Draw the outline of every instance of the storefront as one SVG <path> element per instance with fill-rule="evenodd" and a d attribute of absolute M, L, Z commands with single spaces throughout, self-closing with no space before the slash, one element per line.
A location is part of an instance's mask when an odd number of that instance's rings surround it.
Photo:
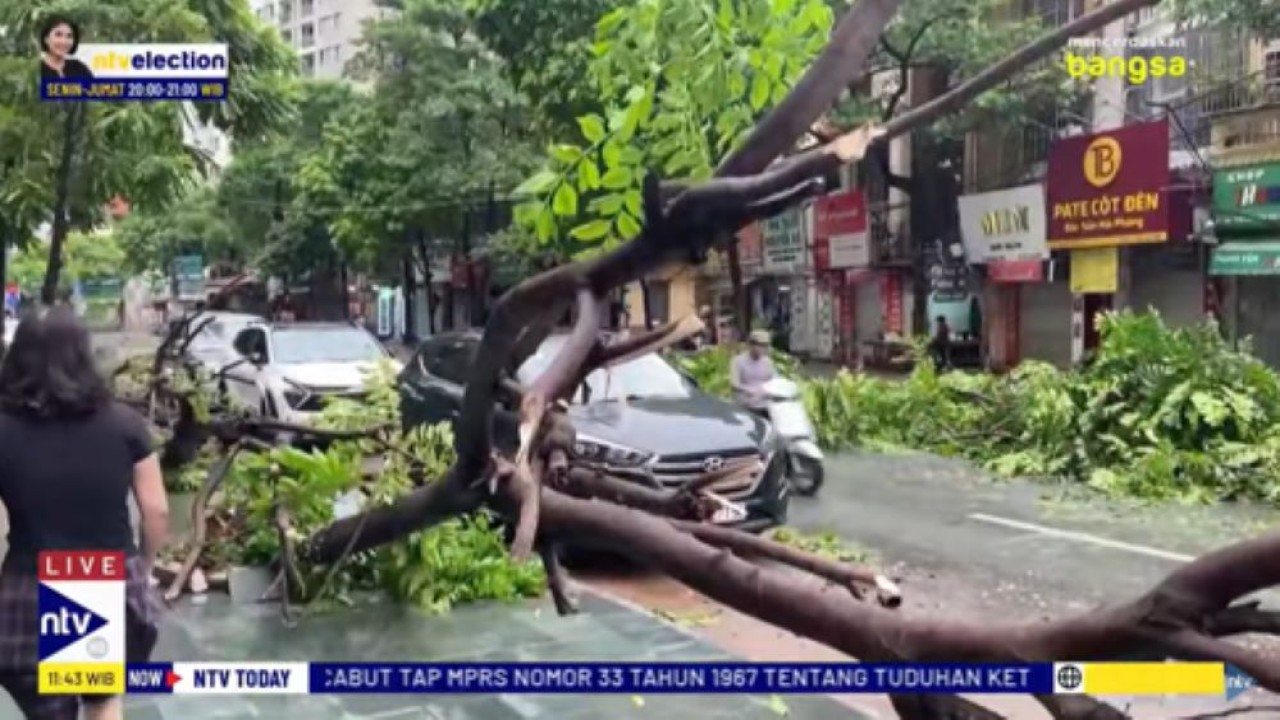
<path fill-rule="evenodd" d="M 1069 360 L 1069 344 L 1064 357 L 1059 357 L 1051 337 L 1045 338 L 1042 328 L 1056 328 L 1058 333 L 1069 324 L 1070 297 L 1045 281 L 1045 261 L 1050 257 L 1046 242 L 1045 193 L 1042 184 L 1033 184 L 1002 190 L 963 196 L 958 200 L 961 234 L 967 262 L 985 268 L 984 287 L 981 296 L 982 319 L 977 330 L 984 344 L 987 365 L 994 369 L 1006 369 L 1016 365 L 1023 355 L 1050 361 Z"/>
<path fill-rule="evenodd" d="M 1072 137 L 1057 142 L 1049 149 L 1046 196 L 1048 249 L 1070 252 L 1071 313 L 1070 334 L 1072 363 L 1077 363 L 1098 346 L 1097 319 L 1104 312 L 1116 308 L 1122 276 L 1130 275 L 1129 268 L 1121 269 L 1121 247 L 1166 243 L 1170 236 L 1170 198 L 1169 125 L 1167 120 L 1136 124 L 1092 135 Z"/>
<path fill-rule="evenodd" d="M 756 325 L 769 328 L 774 334 L 776 342 L 792 353 L 806 355 L 812 352 L 814 343 L 813 308 L 815 304 L 816 284 L 809 274 L 809 268 L 812 209 L 807 206 L 790 209 L 762 223 L 762 271 L 772 282 L 762 283 L 757 297 L 761 299 Z"/>
<path fill-rule="evenodd" d="M 1275 311 L 1280 302 L 1280 163 L 1264 163 L 1225 169 L 1215 173 L 1212 210 L 1215 230 L 1219 244 L 1213 251 L 1209 274 L 1226 280 L 1226 300 L 1223 312 L 1227 331 L 1233 339 L 1252 337 L 1254 353 L 1270 365 L 1280 368 L 1280 314 Z"/>
<path fill-rule="evenodd" d="M 865 303 L 874 314 L 879 304 L 873 296 L 860 302 L 858 296 L 860 288 L 865 287 L 872 256 L 868 231 L 865 197 L 861 190 L 849 190 L 820 197 L 814 204 L 813 263 L 819 282 L 816 326 L 820 356 L 852 364 L 857 360 L 861 339 L 869 339 L 878 325 L 874 320 L 864 323 L 859 321 L 859 312 Z"/>

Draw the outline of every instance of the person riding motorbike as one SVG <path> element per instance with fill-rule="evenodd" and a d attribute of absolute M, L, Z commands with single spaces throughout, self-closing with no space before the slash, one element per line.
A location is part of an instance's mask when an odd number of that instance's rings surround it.
<path fill-rule="evenodd" d="M 762 386 L 777 375 L 769 355 L 770 335 L 766 330 L 755 330 L 749 336 L 748 350 L 734 357 L 731 368 L 731 385 L 738 402 L 755 413 L 765 415 L 767 407 L 767 399 Z"/>

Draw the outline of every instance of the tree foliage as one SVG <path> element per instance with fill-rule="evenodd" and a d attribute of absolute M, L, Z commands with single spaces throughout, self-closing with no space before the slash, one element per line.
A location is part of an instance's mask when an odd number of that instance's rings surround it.
<path fill-rule="evenodd" d="M 207 265 L 224 264 L 237 266 L 249 259 L 246 245 L 235 231 L 233 224 L 224 209 L 217 204 L 214 190 L 205 185 L 191 191 L 171 208 L 161 212 L 145 211 L 133 212 L 113 229 L 124 253 L 123 267 L 133 274 L 153 270 L 167 273 L 178 256 L 201 255 Z"/>
<path fill-rule="evenodd" d="M 562 240 L 562 228 L 569 227 L 568 238 L 579 243 L 608 247 L 636 236 L 641 226 L 641 184 L 647 168 L 672 176 L 700 180 L 709 178 L 716 163 L 743 139 L 757 118 L 788 91 L 825 42 L 833 24 L 833 11 L 821 0 L 721 0 L 713 4 L 696 0 L 646 0 L 611 11 L 597 23 L 590 77 L 604 111 L 578 117 L 579 140 L 549 146 L 547 166 L 524 182 L 519 191 L 537 198 L 521 206 L 517 219 L 532 228 L 541 244 Z"/>
<path fill-rule="evenodd" d="M 454 239 L 467 232 L 473 206 L 493 198 L 504 198 L 530 168 L 528 108 L 503 75 L 501 60 L 478 39 L 471 16 L 459 0 L 409 0 L 401 4 L 399 15 L 367 24 L 361 54 L 353 61 L 352 72 L 372 86 L 369 95 L 325 128 L 323 142 L 306 159 L 297 176 L 307 205 L 328 209 L 326 219 L 334 239 L 348 257 L 370 267 L 402 255 L 410 235 L 423 242 Z"/>
<path fill-rule="evenodd" d="M 294 66 L 292 52 L 250 14 L 246 0 L 228 3 L 180 0 L 126 0 L 110 3 L 63 0 L 47 2 L 11 0 L 0 4 L 0 93 L 0 168 L 0 214 L 11 238 L 22 241 L 41 223 L 52 220 L 55 233 L 50 248 L 50 280 L 55 282 L 67 228 L 89 229 L 101 220 L 105 203 L 120 195 L 139 211 L 163 208 L 184 192 L 202 168 L 203 159 L 184 144 L 182 130 L 187 111 L 178 103 L 44 103 L 39 100 L 38 28 L 52 13 L 74 18 L 82 29 L 82 42 L 182 42 L 223 41 L 231 44 L 233 65 L 242 60 L 232 80 L 229 103 L 199 111 L 243 138 L 269 132 L 285 114 L 285 95 Z"/>
<path fill-rule="evenodd" d="M 470 0 L 470 10 L 476 18 L 475 26 L 479 37 L 503 59 L 506 74 L 515 88 L 528 99 L 534 111 L 532 120 L 550 133 L 566 134 L 575 130 L 578 116 L 599 111 L 601 103 L 589 78 L 591 50 L 597 20 L 621 4 L 618 0 L 548 0 L 532 3 L 521 0 Z"/>
<path fill-rule="evenodd" d="M 120 237 L 113 233 L 86 234 L 76 232 L 68 236 L 65 248 L 64 290 L 68 287 L 70 281 L 90 281 L 121 278 L 127 254 Z M 9 279 L 28 291 L 38 288 L 45 274 L 48 253 L 42 243 L 31 243 L 15 254 L 9 267 Z"/>

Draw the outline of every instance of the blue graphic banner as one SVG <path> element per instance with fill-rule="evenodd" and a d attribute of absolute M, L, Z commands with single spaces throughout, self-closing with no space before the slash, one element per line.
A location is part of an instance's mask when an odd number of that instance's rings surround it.
<path fill-rule="evenodd" d="M 119 78 L 100 77 L 79 79 L 59 78 L 41 78 L 41 100 L 56 102 L 104 101 L 109 102 L 132 101 L 222 101 L 227 99 L 228 80 L 221 78 Z"/>

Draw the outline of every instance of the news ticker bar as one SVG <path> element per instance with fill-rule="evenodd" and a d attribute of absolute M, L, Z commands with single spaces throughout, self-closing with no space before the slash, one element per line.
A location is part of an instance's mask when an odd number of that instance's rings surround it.
<path fill-rule="evenodd" d="M 45 78 L 41 81 L 41 100 L 56 102 L 107 101 L 111 102 L 130 101 L 220 101 L 227 99 L 228 81 L 222 78 L 166 78 L 160 79 L 118 78 L 67 79 Z"/>
<path fill-rule="evenodd" d="M 750 694 L 959 693 L 981 694 L 1208 695 L 1232 698 L 1253 686 L 1252 678 L 1223 663 L 1051 663 L 1001 664 L 722 663 L 399 663 L 269 662 L 176 662 L 139 664 L 85 663 L 41 663 L 40 691 L 52 694 L 335 694 L 358 693 L 381 694 L 683 694 L 738 693 Z"/>

